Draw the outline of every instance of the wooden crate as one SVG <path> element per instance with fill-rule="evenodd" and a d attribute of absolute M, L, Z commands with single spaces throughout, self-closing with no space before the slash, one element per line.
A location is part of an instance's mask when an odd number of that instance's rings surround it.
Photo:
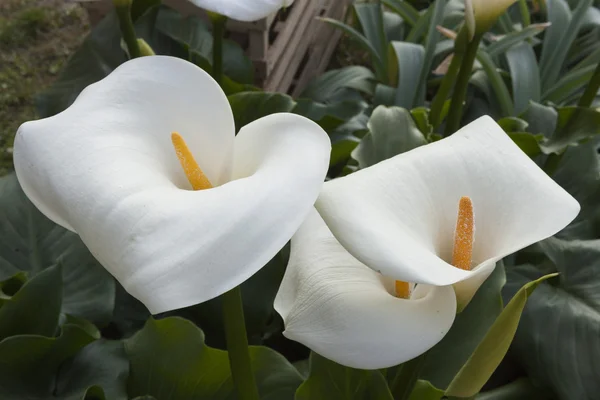
<path fill-rule="evenodd" d="M 228 37 L 239 43 L 253 63 L 255 70 L 255 83 L 266 90 L 287 93 L 298 96 L 312 78 L 324 72 L 342 33 L 316 18 L 321 17 L 342 19 L 351 0 L 295 0 L 291 6 L 260 20 L 252 22 L 245 22 L 230 20 L 227 24 Z M 92 25 L 96 23 L 112 8 L 112 0 L 78 0 L 88 11 Z M 176 10 L 185 16 L 193 16 L 207 19 L 206 12 L 186 0 L 162 0 L 164 4 Z"/>

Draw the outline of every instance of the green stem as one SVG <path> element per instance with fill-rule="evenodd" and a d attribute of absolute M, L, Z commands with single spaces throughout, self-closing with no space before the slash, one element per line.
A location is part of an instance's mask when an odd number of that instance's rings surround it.
<path fill-rule="evenodd" d="M 232 378 L 237 391 L 239 400 L 259 400 L 258 392 L 254 378 L 248 346 L 241 292 L 240 287 L 236 287 L 222 295 L 224 324 Z"/>
<path fill-rule="evenodd" d="M 430 109 L 430 122 L 434 128 L 437 128 L 442 121 L 442 112 L 445 102 L 449 95 L 454 85 L 455 80 L 460 68 L 462 61 L 462 53 L 454 53 L 451 63 L 431 104 Z"/>
<path fill-rule="evenodd" d="M 213 28 L 213 56 L 212 75 L 216 82 L 221 85 L 223 78 L 223 42 L 225 31 L 225 26 L 227 21 L 227 17 L 213 12 L 208 12 L 209 16 L 211 20 Z"/>
<path fill-rule="evenodd" d="M 598 93 L 598 91 L 600 88 L 600 62 L 596 68 L 594 73 L 583 95 L 578 102 L 578 106 L 587 108 L 591 106 Z"/>
<path fill-rule="evenodd" d="M 531 19 L 528 6 L 526 0 L 519 0 L 519 7 L 523 25 L 523 29 L 531 24 Z"/>
<path fill-rule="evenodd" d="M 465 54 L 461 64 L 451 102 L 445 130 L 445 134 L 446 136 L 450 135 L 459 129 L 463 111 L 463 104 L 466 97 L 469 81 L 472 74 L 473 65 L 476 57 L 481 39 L 481 35 L 477 33 L 471 41 L 468 41 Z M 461 38 L 458 36 L 457 41 Z"/>
<path fill-rule="evenodd" d="M 131 59 L 139 57 L 141 54 L 135 31 L 131 15 L 131 1 L 125 0 L 113 0 L 113 2 L 119 21 L 121 33 L 123 39 L 127 46 L 129 54 Z"/>
<path fill-rule="evenodd" d="M 399 367 L 398 371 L 391 384 L 391 390 L 395 400 L 408 400 L 411 394 L 425 364 L 428 352 L 425 352 L 419 356 L 406 362 Z"/>

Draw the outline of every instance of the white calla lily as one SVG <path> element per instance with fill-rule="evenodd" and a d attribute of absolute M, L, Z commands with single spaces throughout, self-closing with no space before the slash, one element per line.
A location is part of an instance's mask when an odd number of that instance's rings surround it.
<path fill-rule="evenodd" d="M 284 335 L 288 338 L 300 342 L 320 354 L 340 364 L 361 369 L 372 369 L 385 368 L 400 364 L 425 352 L 443 338 L 453 323 L 456 312 L 456 300 L 451 286 L 441 287 L 418 285 L 409 298 L 396 297 L 393 279 L 383 276 L 363 264 L 347 252 L 334 237 L 316 210 L 307 219 L 292 238 L 290 260 L 283 280 L 275 301 L 275 310 L 284 318 L 285 328 Z"/>
<path fill-rule="evenodd" d="M 153 314 L 204 302 L 230 290 L 250 277 L 275 255 L 293 235 L 311 209 L 322 185 L 328 166 L 330 144 L 328 136 L 318 125 L 303 117 L 291 114 L 273 114 L 247 125 L 235 136 L 233 116 L 226 96 L 212 78 L 194 64 L 172 57 L 153 56 L 135 59 L 124 64 L 103 80 L 86 88 L 71 107 L 56 116 L 23 124 L 17 134 L 14 147 L 14 159 L 17 176 L 27 196 L 47 217 L 78 234 L 99 262 L 120 281 L 127 291 L 144 303 Z M 188 142 L 191 153 L 213 187 L 193 192 L 174 148 L 170 134 L 175 131 Z"/>
<path fill-rule="evenodd" d="M 492 272 L 497 261 L 527 246 L 557 233 L 575 218 L 580 208 L 579 203 L 551 179 L 531 160 L 526 156 L 490 117 L 482 117 L 445 139 L 420 147 L 344 177 L 326 183 L 317 202 L 316 207 L 335 236 L 352 255 L 373 269 L 397 280 L 443 286 L 454 284 L 460 310 L 466 305 L 483 282 Z M 452 264 L 459 203 L 463 197 L 470 198 L 475 222 L 470 224 L 475 233 L 471 237 L 470 270 L 457 269 Z"/>
<path fill-rule="evenodd" d="M 471 39 L 475 36 L 476 33 L 483 34 L 493 27 L 496 21 L 516 0 L 465 0 L 465 20 Z"/>
<path fill-rule="evenodd" d="M 248 22 L 255 21 L 268 16 L 281 8 L 290 6 L 294 0 L 189 0 L 194 4 L 206 10 L 226 16 L 235 20 Z"/>

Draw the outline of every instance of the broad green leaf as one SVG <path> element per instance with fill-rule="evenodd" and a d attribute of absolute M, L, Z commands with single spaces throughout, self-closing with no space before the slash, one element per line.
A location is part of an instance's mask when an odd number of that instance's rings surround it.
<path fill-rule="evenodd" d="M 321 75 L 309 83 L 300 96 L 300 98 L 308 98 L 314 101 L 322 103 L 327 103 L 344 100 L 346 94 L 345 89 L 353 89 L 371 95 L 373 94 L 375 78 L 372 71 L 365 67 L 361 66 L 350 66 L 339 69 L 330 70 Z"/>
<path fill-rule="evenodd" d="M 586 87 L 593 75 L 597 65 L 592 65 L 569 72 L 550 87 L 543 94 L 543 100 L 559 104 L 563 104 L 574 94 Z"/>
<path fill-rule="evenodd" d="M 387 7 L 395 12 L 402 17 L 404 21 L 411 26 L 415 25 L 420 16 L 418 11 L 408 2 L 403 0 L 382 0 L 382 3 Z"/>
<path fill-rule="evenodd" d="M 557 46 L 567 29 L 572 17 L 569 5 L 565 0 L 546 0 L 547 17 L 547 21 L 550 25 L 545 32 L 540 61 L 541 71 L 550 68 L 549 61 Z"/>
<path fill-rule="evenodd" d="M 390 86 L 378 83 L 375 87 L 375 91 L 373 99 L 373 106 L 379 106 L 381 105 L 386 106 L 394 106 L 396 99 L 396 88 L 390 87 Z"/>
<path fill-rule="evenodd" d="M 391 42 L 389 48 L 388 60 L 389 82 L 397 86 L 394 105 L 408 109 L 412 108 L 414 104 L 420 104 L 424 103 L 424 91 L 419 95 L 423 98 L 417 98 L 419 91 L 419 78 L 424 65 L 425 50 L 422 45 L 405 42 Z"/>
<path fill-rule="evenodd" d="M 228 96 L 229 102 L 233 111 L 235 121 L 236 131 L 240 129 L 247 124 L 267 115 L 280 112 L 288 112 L 292 110 L 296 104 L 294 100 L 288 95 L 278 93 L 258 92 L 242 92 Z"/>
<path fill-rule="evenodd" d="M 519 148 L 531 158 L 532 158 L 542 153 L 541 144 L 544 138 L 542 134 L 534 135 L 528 132 L 510 132 L 509 136 L 519 147 Z"/>
<path fill-rule="evenodd" d="M 521 132 L 526 131 L 528 127 L 528 123 L 524 120 L 516 117 L 506 117 L 501 119 L 497 120 L 497 122 L 504 131 L 508 133 Z"/>
<path fill-rule="evenodd" d="M 63 400 L 82 400 L 85 393 L 92 398 L 98 398 L 100 392 L 106 400 L 127 400 L 126 386 L 129 366 L 122 342 L 98 340 L 85 347 L 72 358 L 61 366 L 56 383 L 56 396 Z"/>
<path fill-rule="evenodd" d="M 557 274 L 550 274 L 528 283 L 521 287 L 503 310 L 472 354 L 445 391 L 446 395 L 460 397 L 471 397 L 478 393 L 491 376 L 506 354 L 516 332 L 521 315 L 529 297 L 539 284 Z"/>
<path fill-rule="evenodd" d="M 369 371 L 354 369 L 340 365 L 321 356 L 313 352 L 310 356 L 310 370 L 308 379 L 299 387 L 296 393 L 295 400 L 316 400 L 325 399 L 348 400 L 393 400 L 386 381 L 382 374 L 378 371 Z"/>
<path fill-rule="evenodd" d="M 330 132 L 336 129 L 346 122 L 360 113 L 368 106 L 358 95 L 359 100 L 347 100 L 329 103 L 320 103 L 307 99 L 299 98 L 291 112 L 297 114 L 304 116 L 318 123 L 325 131 Z"/>
<path fill-rule="evenodd" d="M 126 61 L 126 56 L 120 45 L 121 39 L 118 20 L 115 13 L 111 12 L 108 16 L 103 19 L 91 32 L 76 52 L 72 55 L 56 81 L 46 90 L 39 95 L 36 100 L 36 106 L 38 113 L 41 117 L 47 117 L 59 113 L 71 105 L 82 90 L 89 85 L 103 79 L 118 66 Z"/>
<path fill-rule="evenodd" d="M 425 13 L 421 13 L 415 24 L 413 28 L 410 32 L 406 39 L 407 42 L 414 43 L 420 43 L 423 36 L 426 35 L 427 30 L 430 25 L 431 18 L 433 11 L 433 7 L 429 7 Z"/>
<path fill-rule="evenodd" d="M 69 314 L 89 320 L 99 325 L 103 325 L 110 321 L 114 307 L 115 287 L 114 279 L 94 258 L 77 235 L 55 224 L 39 212 L 22 191 L 14 174 L 0 178 L 0 280 L 4 280 L 21 271 L 27 272 L 30 279 L 45 269 L 60 263 L 62 271 L 62 313 Z"/>
<path fill-rule="evenodd" d="M 550 138 L 552 136 L 556 129 L 558 114 L 556 110 L 552 107 L 546 106 L 535 102 L 531 102 L 528 109 L 520 116 L 528 123 L 528 131 L 534 134 L 543 134 L 546 138 Z"/>
<path fill-rule="evenodd" d="M 332 147 L 330 161 L 330 166 L 334 166 L 347 161 L 350 157 L 352 152 L 360 143 L 360 139 L 355 136 L 351 135 L 335 135 L 331 137 L 332 141 Z"/>
<path fill-rule="evenodd" d="M 441 35 L 437 30 L 437 26 L 442 24 L 445 6 L 445 1 L 439 0 L 429 6 L 432 8 L 431 18 L 425 41 L 423 61 L 417 85 L 417 89 L 412 102 L 413 107 L 424 105 L 425 99 L 425 94 L 427 87 L 427 82 L 432 70 L 433 59 L 438 41 Z"/>
<path fill-rule="evenodd" d="M 575 145 L 584 140 L 600 134 L 600 111 L 594 109 L 574 107 L 566 107 L 558 109 L 558 116 L 557 125 L 554 133 L 550 139 L 541 146 L 544 152 L 548 153 L 560 151 L 570 145 Z"/>
<path fill-rule="evenodd" d="M 546 24 L 533 24 L 521 30 L 509 33 L 497 41 L 489 45 L 485 50 L 491 57 L 497 57 L 504 53 L 510 48 L 529 39 L 534 37 L 545 30 L 550 25 Z"/>
<path fill-rule="evenodd" d="M 62 328 L 62 334 L 57 337 L 47 337 L 36 335 L 23 335 L 13 336 L 0 341 L 0 388 L 0 397 L 4 400 L 42 399 L 61 398 L 60 393 L 55 397 L 55 383 L 62 363 L 75 355 L 83 348 L 98 338 L 91 335 L 85 330 L 74 324 L 65 324 Z M 82 398 L 87 388 L 82 387 L 78 398 Z"/>
<path fill-rule="evenodd" d="M 372 58 L 375 71 L 377 77 L 380 81 L 384 81 L 387 77 L 385 61 L 380 56 L 376 47 L 371 44 L 368 39 L 355 29 L 348 25 L 334 19 L 328 18 L 321 18 L 321 20 L 339 29 L 355 40 L 365 50 L 369 52 Z"/>
<path fill-rule="evenodd" d="M 557 280 L 541 284 L 535 295 L 526 306 L 521 323 L 513 344 L 513 354 L 520 362 L 530 377 L 540 385 L 550 387 L 559 400 L 586 399 L 594 399 L 600 390 L 600 382 L 596 378 L 600 373 L 600 366 L 597 361 L 600 356 L 600 296 L 600 240 L 569 241 L 550 238 L 540 243 L 540 247 L 560 274 Z M 512 269 L 505 290 L 505 295 L 510 296 L 522 282 L 535 278 L 541 274 L 539 269 L 529 264 Z"/>
<path fill-rule="evenodd" d="M 510 48 L 506 53 L 506 57 L 509 67 L 511 75 L 514 106 L 514 110 L 517 115 L 523 112 L 528 108 L 530 101 L 540 102 L 541 94 L 539 72 L 536 56 L 531 45 L 525 41 Z"/>
<path fill-rule="evenodd" d="M 203 332 L 191 322 L 182 318 L 172 317 L 159 320 L 149 319 L 144 328 L 133 337 L 125 341 L 125 349 L 130 361 L 130 372 L 128 385 L 130 397 L 150 395 L 158 399 L 172 398 L 177 400 L 220 399 L 236 399 L 231 376 L 227 352 L 205 346 Z M 275 400 L 292 398 L 302 379 L 296 369 L 282 356 L 267 347 L 250 347 L 250 355 L 254 372 L 261 399 Z"/>
<path fill-rule="evenodd" d="M 429 352 L 421 378 L 429 381 L 436 387 L 445 389 L 467 361 L 502 311 L 502 302 L 501 291 L 506 281 L 504 267 L 500 262 L 491 275 L 478 290 L 472 300 L 462 312 L 458 314 L 455 321 L 447 335 L 435 346 Z"/>
<path fill-rule="evenodd" d="M 62 299 L 62 281 L 61 270 L 59 266 L 45 269 L 23 285 L 17 293 L 0 307 L 0 340 L 10 336 L 28 334 L 32 335 L 53 336 L 57 329 Z M 43 310 L 39 309 L 43 304 Z"/>
<path fill-rule="evenodd" d="M 358 146 L 352 153 L 352 157 L 358 161 L 361 169 L 375 164 L 379 162 L 415 148 L 428 142 L 415 124 L 409 111 L 405 109 L 397 107 L 389 107 L 379 106 L 374 110 L 368 123 L 369 133 L 363 138 Z"/>
<path fill-rule="evenodd" d="M 383 9 L 380 3 L 357 3 L 359 2 L 353 4 L 353 9 L 361 28 L 362 32 L 373 48 L 375 48 L 379 57 L 385 66 L 386 63 L 388 39 L 385 30 L 383 16 Z"/>
<path fill-rule="evenodd" d="M 440 390 L 435 387 L 428 381 L 418 380 L 415 385 L 411 394 L 410 395 L 409 400 L 440 400 L 444 395 L 444 391 Z"/>
<path fill-rule="evenodd" d="M 541 76 L 542 88 L 545 90 L 553 85 L 553 83 L 557 80 L 564 65 L 567 54 L 571 46 L 579 31 L 582 22 L 587 10 L 591 5 L 593 0 L 580 0 L 577 6 L 573 12 L 572 17 L 567 27 L 561 32 L 560 41 L 548 44 L 555 47 L 547 60 L 541 64 Z"/>
<path fill-rule="evenodd" d="M 405 23 L 401 16 L 396 13 L 389 11 L 383 11 L 383 22 L 385 31 L 385 35 L 388 41 L 401 41 L 404 39 Z"/>
<path fill-rule="evenodd" d="M 476 396 L 476 400 L 553 400 L 554 398 L 547 390 L 534 386 L 528 378 L 520 378 L 508 384 L 489 391 L 483 392 Z"/>

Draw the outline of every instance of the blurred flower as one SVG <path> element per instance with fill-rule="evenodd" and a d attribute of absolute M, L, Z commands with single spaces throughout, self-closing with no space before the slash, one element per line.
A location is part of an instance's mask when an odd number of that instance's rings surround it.
<path fill-rule="evenodd" d="M 476 33 L 483 34 L 493 27 L 496 21 L 516 0 L 465 0 L 465 19 L 471 40 Z"/>
<path fill-rule="evenodd" d="M 338 363 L 351 367 L 363 369 L 387 368 L 404 362 L 425 352 L 443 338 L 453 323 L 456 313 L 456 299 L 451 286 L 441 287 L 417 285 L 410 295 L 398 293 L 394 279 L 381 275 L 363 264 L 347 252 L 333 236 L 318 213 L 313 211 L 292 239 L 290 261 L 275 301 L 275 308 L 285 321 L 285 337 L 302 343 L 318 353 Z"/>
<path fill-rule="evenodd" d="M 450 137 L 397 156 L 355 173 L 326 183 L 315 206 L 338 241 L 356 258 L 372 269 L 398 281 L 441 286 L 454 284 L 459 310 L 466 306 L 480 286 L 491 273 L 497 261 L 525 247 L 555 234 L 576 218 L 580 208 L 579 203 L 551 179 L 522 151 L 490 117 L 482 117 L 463 128 Z"/>
<path fill-rule="evenodd" d="M 321 187 L 328 167 L 330 143 L 326 133 L 312 121 L 294 114 L 274 114 L 248 124 L 235 136 L 233 115 L 226 96 L 211 77 L 195 65 L 176 58 L 154 56 L 135 59 L 124 64 L 103 80 L 86 88 L 71 107 L 56 116 L 23 124 L 16 135 L 14 161 L 18 178 L 27 196 L 51 220 L 78 234 L 96 258 L 135 297 L 144 303 L 154 314 L 199 303 L 218 296 L 245 281 L 273 257 L 293 235 L 311 209 Z"/>
<path fill-rule="evenodd" d="M 290 6 L 294 0 L 189 0 L 194 4 L 209 11 L 220 14 L 238 21 L 255 21 L 266 17 L 284 7 Z"/>

